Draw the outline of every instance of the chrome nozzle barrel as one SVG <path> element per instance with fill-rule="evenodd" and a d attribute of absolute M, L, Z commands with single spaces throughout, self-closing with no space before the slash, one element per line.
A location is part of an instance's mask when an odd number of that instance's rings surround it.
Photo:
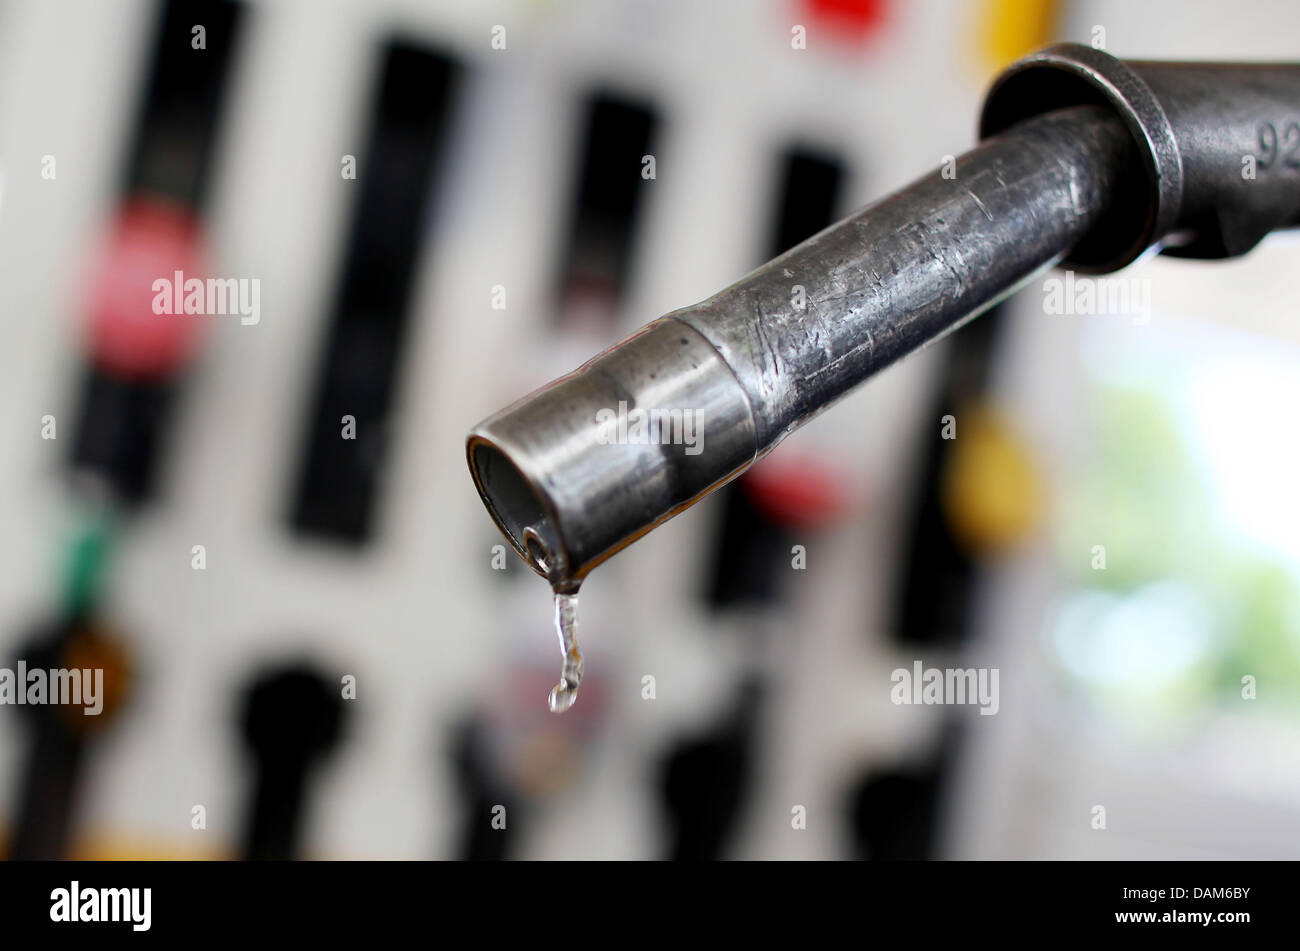
<path fill-rule="evenodd" d="M 1107 219 L 1120 171 L 1132 165 L 1132 143 L 1120 120 L 1101 107 L 1085 106 L 1028 121 L 960 158 L 951 177 L 937 172 L 834 225 L 695 307 L 668 314 L 582 366 L 476 426 L 467 441 L 470 470 L 488 510 L 520 556 L 558 587 L 575 587 L 596 564 L 740 473 L 797 427 L 883 367 L 961 324 L 1061 257 Z"/>
<path fill-rule="evenodd" d="M 697 306 L 663 317 L 579 369 L 477 426 L 469 440 L 469 464 L 487 508 L 520 554 L 558 587 L 576 586 L 593 566 L 745 469 L 792 431 L 878 371 L 959 326 L 1056 262 L 1096 273 L 1116 269 L 1167 241 L 1169 254 L 1208 258 L 1243 254 L 1272 230 L 1300 225 L 1300 180 L 1277 153 L 1278 128 L 1294 128 L 1300 113 L 1300 64 L 1126 63 L 1091 47 L 1067 44 L 1041 51 L 1010 67 L 989 92 L 980 127 L 987 140 L 959 160 L 832 226 Z M 677 413 L 699 425 L 699 451 L 663 435 L 663 419 Z M 634 440 L 626 417 L 659 416 L 654 439 Z"/>

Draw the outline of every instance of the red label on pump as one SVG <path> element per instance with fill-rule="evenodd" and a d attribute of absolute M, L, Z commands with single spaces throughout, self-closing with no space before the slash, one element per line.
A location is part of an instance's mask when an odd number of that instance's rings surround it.
<path fill-rule="evenodd" d="M 90 301 L 89 351 L 95 365 L 111 373 L 132 378 L 153 379 L 175 375 L 190 361 L 198 345 L 203 314 L 185 313 L 185 283 L 203 275 L 198 224 L 192 215 L 181 207 L 138 198 L 123 206 L 104 252 L 94 272 Z"/>
<path fill-rule="evenodd" d="M 852 495 L 846 476 L 837 469 L 812 458 L 788 454 L 769 456 L 752 467 L 742 478 L 740 483 L 755 506 L 772 521 L 788 529 L 819 529 L 827 526 L 847 513 L 851 506 Z"/>
<path fill-rule="evenodd" d="M 824 24 L 841 38 L 853 41 L 862 40 L 879 31 L 887 22 L 887 0 L 802 0 L 802 5 L 814 19 Z"/>

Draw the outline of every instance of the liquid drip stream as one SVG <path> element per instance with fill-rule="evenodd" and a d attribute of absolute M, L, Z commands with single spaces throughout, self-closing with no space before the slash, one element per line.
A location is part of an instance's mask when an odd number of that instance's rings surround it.
<path fill-rule="evenodd" d="M 575 702 L 583 674 L 583 657 L 578 644 L 576 615 L 578 603 L 578 583 L 566 580 L 563 559 L 552 554 L 544 543 L 542 534 L 535 526 L 528 526 L 523 533 L 525 547 L 535 563 L 548 577 L 554 592 L 554 625 L 562 656 L 561 679 L 549 694 L 548 705 L 551 712 L 557 714 L 567 711 Z"/>
<path fill-rule="evenodd" d="M 548 700 L 549 709 L 553 713 L 562 713 L 569 709 L 576 700 L 583 673 L 583 658 L 577 642 L 576 617 L 578 598 L 576 594 L 556 592 L 554 596 L 555 627 L 562 655 L 562 667 L 560 681 L 551 691 Z"/>

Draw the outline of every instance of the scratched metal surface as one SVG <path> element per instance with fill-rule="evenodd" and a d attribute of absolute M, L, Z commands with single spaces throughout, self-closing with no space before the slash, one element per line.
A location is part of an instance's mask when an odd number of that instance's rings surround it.
<path fill-rule="evenodd" d="M 1119 117 L 1099 106 L 1079 106 L 1027 120 L 908 187 L 855 213 L 753 272 L 703 303 L 656 321 L 577 370 L 479 424 L 471 434 L 469 458 L 477 487 L 514 548 L 542 575 L 542 562 L 565 565 L 557 579 L 566 586 L 579 584 L 593 567 L 731 479 L 793 431 L 883 368 L 948 333 L 1009 294 L 1111 220 L 1119 177 L 1134 175 L 1133 140 Z M 633 407 L 704 407 L 703 452 L 692 457 L 673 445 L 606 445 L 597 422 L 600 409 L 621 402 Z M 540 561 L 525 549 L 523 527 L 531 525 L 549 554 Z"/>
<path fill-rule="evenodd" d="M 867 207 L 764 266 L 703 303 L 673 314 L 706 337 L 732 368 L 752 403 L 760 446 L 764 451 L 881 369 L 952 330 L 1006 296 L 1041 269 L 1057 261 L 1109 212 L 1113 180 L 1128 163 L 1131 142 L 1120 121 L 1096 107 L 1080 107 L 1028 122 L 960 157 L 948 178 L 938 169 L 905 189 Z"/>

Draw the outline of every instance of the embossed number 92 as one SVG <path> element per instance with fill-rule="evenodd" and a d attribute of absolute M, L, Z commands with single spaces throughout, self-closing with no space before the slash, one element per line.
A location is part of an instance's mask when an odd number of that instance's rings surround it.
<path fill-rule="evenodd" d="M 1280 160 L 1283 167 L 1289 169 L 1300 169 L 1300 122 L 1293 122 L 1285 126 L 1281 134 L 1273 123 L 1262 124 L 1259 128 L 1258 133 L 1260 152 L 1258 163 L 1259 169 L 1267 169 Z"/>

